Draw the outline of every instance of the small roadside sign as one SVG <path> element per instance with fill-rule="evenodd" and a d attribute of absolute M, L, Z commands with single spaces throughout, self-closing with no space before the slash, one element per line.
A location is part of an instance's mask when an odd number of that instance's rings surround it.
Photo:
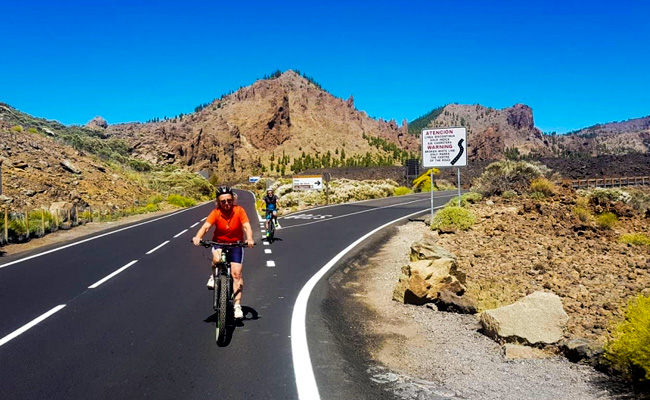
<path fill-rule="evenodd" d="M 324 186 L 323 183 L 323 177 L 319 175 L 306 175 L 302 176 L 293 176 L 293 190 L 322 190 Z"/>
<path fill-rule="evenodd" d="M 249 182 L 251 183 L 255 183 L 259 181 L 260 181 L 261 177 L 259 176 L 250 176 L 249 178 Z"/>
<path fill-rule="evenodd" d="M 423 129 L 421 134 L 422 142 L 422 155 L 424 167 L 458 167 L 467 165 L 467 147 L 466 128 L 463 127 L 454 128 Z"/>

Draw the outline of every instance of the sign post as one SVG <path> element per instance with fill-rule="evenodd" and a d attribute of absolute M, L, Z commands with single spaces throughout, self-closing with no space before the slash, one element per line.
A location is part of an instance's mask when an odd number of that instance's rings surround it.
<path fill-rule="evenodd" d="M 458 202 L 460 207 L 461 202 L 460 197 L 460 166 L 467 166 L 467 153 L 465 150 L 467 146 L 467 137 L 466 128 L 462 127 L 453 127 L 449 128 L 423 129 L 421 133 L 423 165 L 425 168 L 440 167 L 456 167 L 458 180 Z M 433 220 L 433 174 L 431 174 L 431 217 Z"/>
<path fill-rule="evenodd" d="M 320 175 L 305 175 L 301 176 L 293 176 L 293 190 L 323 190 L 323 177 Z"/>

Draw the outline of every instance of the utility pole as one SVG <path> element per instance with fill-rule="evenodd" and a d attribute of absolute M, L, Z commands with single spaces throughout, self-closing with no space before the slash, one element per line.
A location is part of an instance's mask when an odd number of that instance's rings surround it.
<path fill-rule="evenodd" d="M 2 168 L 3 160 L 4 159 L 0 158 L 0 195 L 2 195 Z"/>

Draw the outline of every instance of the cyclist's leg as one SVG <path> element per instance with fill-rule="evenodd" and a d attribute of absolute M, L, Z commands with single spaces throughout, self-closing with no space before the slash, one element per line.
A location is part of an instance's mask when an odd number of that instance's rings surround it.
<path fill-rule="evenodd" d="M 272 213 L 273 217 L 273 221 L 277 227 L 277 212 L 275 209 Z"/>
<path fill-rule="evenodd" d="M 242 294 L 244 283 L 242 275 L 242 264 L 240 263 L 231 262 L 231 270 L 233 278 L 233 284 L 234 304 L 240 304 L 241 302 Z"/>

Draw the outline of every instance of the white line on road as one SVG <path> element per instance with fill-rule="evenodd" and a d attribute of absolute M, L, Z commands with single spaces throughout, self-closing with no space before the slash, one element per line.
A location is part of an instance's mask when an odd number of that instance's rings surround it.
<path fill-rule="evenodd" d="M 180 236 L 188 231 L 188 229 L 186 229 L 182 231 L 175 235 L 174 238 L 176 238 Z"/>
<path fill-rule="evenodd" d="M 201 221 L 197 222 L 194 224 L 189 227 L 192 228 L 193 228 L 197 226 Z"/>
<path fill-rule="evenodd" d="M 200 221 L 202 222 L 206 220 L 208 218 L 206 217 L 202 218 Z"/>
<path fill-rule="evenodd" d="M 420 199 L 408 202 L 373 208 L 333 217 L 309 222 L 301 224 L 293 225 L 283 228 L 284 229 L 289 229 L 323 222 L 330 221 L 337 219 L 368 212 L 377 211 L 383 209 L 401 206 L 417 202 L 430 201 L 427 197 L 426 199 Z M 453 194 L 448 196 L 441 196 L 437 198 L 453 197 Z M 440 206 L 436 208 L 441 208 Z"/>
<path fill-rule="evenodd" d="M 269 244 L 269 242 L 267 241 L 263 241 L 263 245 L 268 246 Z"/>
<path fill-rule="evenodd" d="M 156 247 L 150 250 L 146 253 L 147 255 L 151 254 L 165 245 L 169 243 L 169 240 L 167 240 Z"/>
<path fill-rule="evenodd" d="M 133 260 L 124 266 L 115 271 L 92 285 L 87 288 L 93 289 L 97 287 L 110 279 L 123 271 L 136 263 L 139 260 Z"/>
<path fill-rule="evenodd" d="M 268 260 L 270 261 L 266 261 L 266 266 L 269 267 L 275 267 L 276 265 L 274 261 Z"/>
<path fill-rule="evenodd" d="M 22 327 L 14 331 L 8 335 L 0 339 L 0 346 L 1 346 L 25 332 L 31 328 L 65 307 L 67 305 L 63 304 L 55 307 L 44 314 L 38 317 Z"/>
<path fill-rule="evenodd" d="M 380 230 L 400 220 L 426 212 L 429 208 L 404 216 L 382 225 L 366 234 L 351 244 L 339 253 L 320 269 L 302 288 L 295 302 L 292 314 L 291 327 L 291 341 L 294 372 L 299 400 L 320 400 L 320 397 L 311 362 L 307 340 L 306 323 L 307 304 L 312 290 L 318 282 L 343 256 L 369 237 Z M 442 208 L 442 206 L 435 208 Z"/>
<path fill-rule="evenodd" d="M 272 250 L 270 249 L 264 249 L 265 254 L 271 254 L 272 252 Z"/>

